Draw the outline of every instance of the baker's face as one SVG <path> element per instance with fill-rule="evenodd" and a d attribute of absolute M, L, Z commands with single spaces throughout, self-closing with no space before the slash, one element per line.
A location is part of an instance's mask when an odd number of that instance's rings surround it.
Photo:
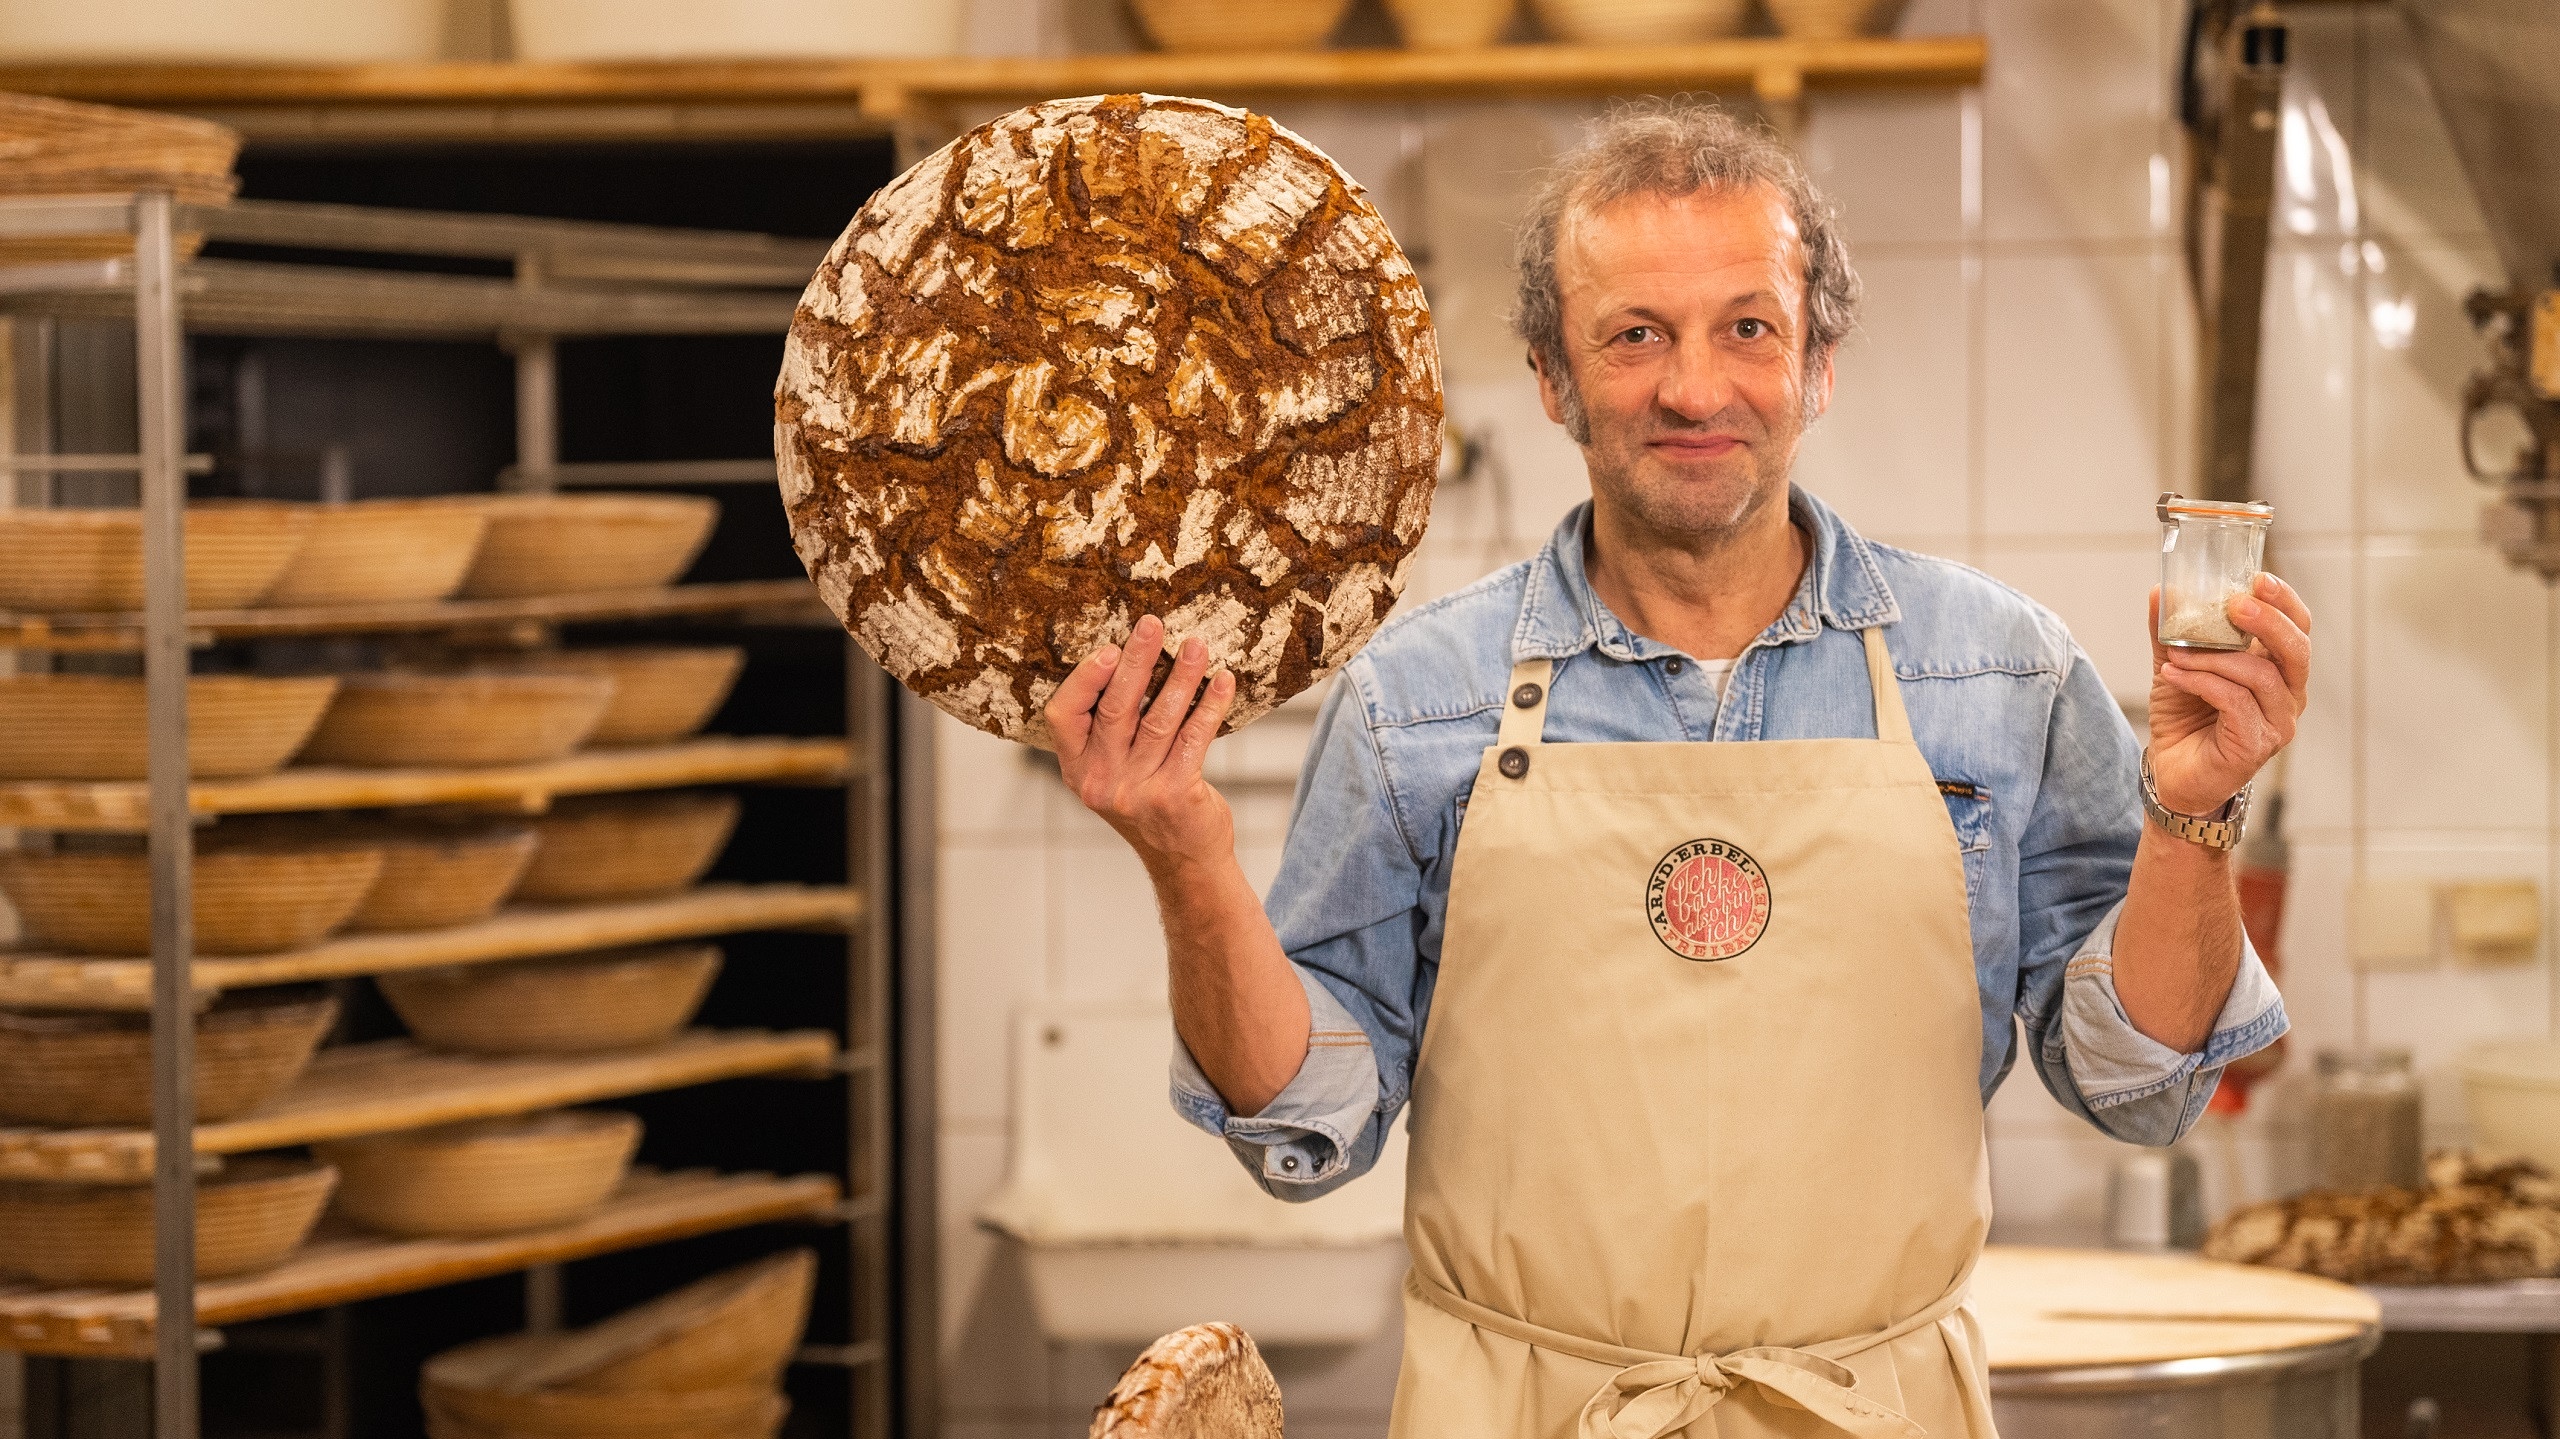
<path fill-rule="evenodd" d="M 1581 440 L 1597 502 L 1668 538 L 1707 537 L 1734 530 L 1773 500 L 1783 503 L 1786 481 L 1807 419 L 1827 401 L 1831 376 L 1827 358 L 1809 371 L 1804 358 L 1805 256 L 1797 226 L 1782 196 L 1769 186 L 1755 185 L 1727 192 L 1704 190 L 1680 198 L 1642 193 L 1568 216 L 1557 251 L 1564 347 L 1589 432 Z M 1569 396 L 1541 364 L 1540 386 L 1549 418 L 1567 423 Z"/>

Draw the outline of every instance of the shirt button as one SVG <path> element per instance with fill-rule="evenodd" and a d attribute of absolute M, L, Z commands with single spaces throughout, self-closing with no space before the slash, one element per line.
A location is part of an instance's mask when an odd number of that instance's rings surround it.
<path fill-rule="evenodd" d="M 1668 660 L 1665 667 L 1667 672 L 1671 675 L 1676 676 L 1682 673 L 1685 668 L 1685 661 L 1677 656 Z"/>
<path fill-rule="evenodd" d="M 1280 1166 L 1284 1172 L 1295 1173 L 1299 1167 L 1299 1160 L 1295 1155 L 1282 1156 Z"/>
<path fill-rule="evenodd" d="M 1504 777 L 1517 780 L 1525 776 L 1530 767 L 1530 759 L 1526 749 L 1514 746 L 1503 751 L 1497 761 L 1497 769 Z"/>

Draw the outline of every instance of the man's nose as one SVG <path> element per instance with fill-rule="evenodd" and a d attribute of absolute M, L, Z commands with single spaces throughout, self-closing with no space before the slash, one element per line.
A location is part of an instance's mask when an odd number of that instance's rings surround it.
<path fill-rule="evenodd" d="M 1666 410 L 1685 419 L 1702 422 L 1726 409 L 1736 396 L 1732 379 L 1714 345 L 1686 338 L 1672 345 L 1670 359 L 1657 393 L 1657 402 Z"/>

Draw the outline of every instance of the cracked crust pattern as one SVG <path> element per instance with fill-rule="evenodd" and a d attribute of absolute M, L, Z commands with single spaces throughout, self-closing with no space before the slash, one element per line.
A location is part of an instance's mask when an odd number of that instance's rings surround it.
<path fill-rule="evenodd" d="M 1041 707 L 1076 662 L 1154 612 L 1176 640 L 1196 634 L 1239 682 L 1227 729 L 1239 728 L 1331 672 L 1364 645 L 1396 601 L 1431 504 L 1442 413 L 1438 354 L 1419 281 L 1356 183 L 1311 145 L 1262 116 L 1193 100 L 1117 94 L 1026 107 L 965 135 L 873 195 L 837 242 L 801 300 L 777 386 L 776 457 L 796 548 L 826 602 L 884 669 L 944 710 L 984 731 L 1047 746 Z"/>
<path fill-rule="evenodd" d="M 1279 1439 L 1283 1432 L 1282 1393 L 1253 1340 L 1235 1324 L 1215 1320 L 1177 1331 L 1154 1342 L 1129 1367 L 1094 1414 L 1087 1439 Z"/>

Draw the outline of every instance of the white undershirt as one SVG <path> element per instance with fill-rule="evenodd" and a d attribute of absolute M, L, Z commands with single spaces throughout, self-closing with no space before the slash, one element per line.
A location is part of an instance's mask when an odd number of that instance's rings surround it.
<path fill-rule="evenodd" d="M 1714 688 L 1720 704 L 1724 698 L 1736 660 L 1731 659 L 1693 661 Z"/>

